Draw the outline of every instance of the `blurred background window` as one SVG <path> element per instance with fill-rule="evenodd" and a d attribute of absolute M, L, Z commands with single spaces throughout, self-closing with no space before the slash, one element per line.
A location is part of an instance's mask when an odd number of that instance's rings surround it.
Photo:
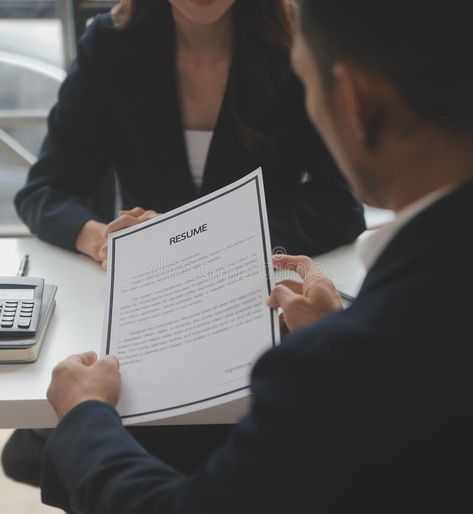
<path fill-rule="evenodd" d="M 63 20 L 65 16 L 64 3 L 60 0 L 0 0 L 0 234 L 4 235 L 21 234 L 26 232 L 16 214 L 13 204 L 13 198 L 17 190 L 24 184 L 29 166 L 36 158 L 46 131 L 46 119 L 48 111 L 55 101 L 58 88 L 64 76 L 65 62 Z"/>
<path fill-rule="evenodd" d="M 55 103 L 58 89 L 65 75 L 65 71 L 75 56 L 77 39 L 83 32 L 87 24 L 96 14 L 109 11 L 119 0 L 0 0 L 0 236 L 29 234 L 16 215 L 13 203 L 14 195 L 25 182 L 27 172 L 32 162 L 36 161 L 46 130 L 46 118 L 51 107 Z"/>

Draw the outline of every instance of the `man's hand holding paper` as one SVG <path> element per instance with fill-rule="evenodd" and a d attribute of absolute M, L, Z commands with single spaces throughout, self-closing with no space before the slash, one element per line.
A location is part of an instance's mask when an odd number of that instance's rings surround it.
<path fill-rule="evenodd" d="M 81 403 L 91 400 L 98 400 L 116 407 L 120 396 L 121 382 L 118 359 L 110 355 L 99 359 L 94 352 L 87 352 L 82 354 L 70 356 L 55 367 L 52 374 L 52 380 L 47 393 L 48 399 L 55 410 L 60 421 L 71 410 Z"/>
<path fill-rule="evenodd" d="M 307 327 L 342 308 L 342 301 L 333 283 L 325 277 L 320 267 L 315 264 L 309 256 L 273 255 L 273 264 L 276 269 L 296 272 L 303 280 L 302 282 L 293 280 L 284 280 L 278 283 L 268 299 L 268 306 L 274 309 L 282 309 L 283 313 L 281 317 L 281 329 L 283 333 L 296 331 Z"/>

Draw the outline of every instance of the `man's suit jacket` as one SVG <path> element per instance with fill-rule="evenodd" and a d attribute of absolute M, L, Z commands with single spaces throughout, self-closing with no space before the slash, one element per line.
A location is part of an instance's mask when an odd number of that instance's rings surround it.
<path fill-rule="evenodd" d="M 141 29 L 119 30 L 113 27 L 110 14 L 99 16 L 86 32 L 79 44 L 78 57 L 60 90 L 58 102 L 50 114 L 48 134 L 38 162 L 31 169 L 26 186 L 16 196 L 16 206 L 20 216 L 35 234 L 45 240 L 72 250 L 80 229 L 89 220 L 105 221 L 89 203 L 88 198 L 98 187 L 111 166 L 115 171 L 123 200 L 123 208 L 141 207 L 165 212 L 230 183 L 262 165 L 263 170 L 273 245 L 280 246 L 293 253 L 321 253 L 353 240 L 365 229 L 362 207 L 354 198 L 321 140 L 312 127 L 305 112 L 303 88 L 287 66 L 275 87 L 276 91 L 271 99 L 261 98 L 257 109 L 251 113 L 252 124 L 262 136 L 272 140 L 271 146 L 245 144 L 228 100 L 235 93 L 227 88 L 209 152 L 201 191 L 196 191 L 191 177 L 183 130 L 175 68 L 174 27 L 168 3 L 164 2 L 153 20 Z M 242 84 L 251 85 L 252 77 L 243 76 L 243 67 L 236 52 L 230 72 Z M 309 180 L 301 184 L 306 172 Z"/>
<path fill-rule="evenodd" d="M 252 372 L 253 405 L 250 412 L 234 430 L 227 443 L 194 475 L 184 477 L 144 452 L 122 427 L 114 408 L 98 402 L 84 402 L 68 414 L 50 438 L 44 463 L 42 492 L 44 501 L 65 508 L 69 497 L 80 512 L 91 514 L 222 514 L 266 514 L 355 512 L 366 513 L 473 513 L 472 485 L 473 481 L 473 293 L 473 183 L 469 183 L 435 203 L 399 231 L 369 272 L 356 301 L 348 308 L 291 337 L 261 358 Z"/>

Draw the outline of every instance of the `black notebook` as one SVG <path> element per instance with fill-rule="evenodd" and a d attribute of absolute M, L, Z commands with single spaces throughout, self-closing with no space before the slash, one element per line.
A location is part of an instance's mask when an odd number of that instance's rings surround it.
<path fill-rule="evenodd" d="M 43 297 L 39 323 L 37 332 L 35 337 L 30 338 L 0 339 L 0 364 L 28 363 L 36 361 L 44 339 L 55 305 L 55 297 L 57 286 L 45 284 L 43 292 Z"/>

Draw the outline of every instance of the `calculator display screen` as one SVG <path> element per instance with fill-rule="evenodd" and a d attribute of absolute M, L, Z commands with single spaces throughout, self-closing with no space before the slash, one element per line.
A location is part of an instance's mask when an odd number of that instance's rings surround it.
<path fill-rule="evenodd" d="M 5 289 L 0 288 L 0 300 L 33 300 L 34 296 L 34 288 L 12 289 L 5 288 Z"/>

